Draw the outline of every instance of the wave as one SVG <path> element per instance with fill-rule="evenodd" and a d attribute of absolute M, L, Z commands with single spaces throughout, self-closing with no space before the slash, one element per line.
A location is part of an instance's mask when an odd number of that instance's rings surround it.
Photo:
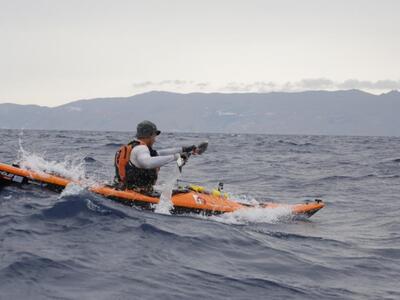
<path fill-rule="evenodd" d="M 65 200 L 55 203 L 52 207 L 48 208 L 42 210 L 40 214 L 43 219 L 61 219 L 72 218 L 82 214 L 87 214 L 91 211 L 88 208 L 87 201 L 79 196 L 70 196 L 65 198 Z"/>
<path fill-rule="evenodd" d="M 378 178 L 383 179 L 393 179 L 400 178 L 400 175 L 394 174 L 396 175 L 387 175 L 377 176 Z"/>
<path fill-rule="evenodd" d="M 315 146 L 315 144 L 309 142 L 301 143 L 291 142 L 293 141 L 278 140 L 278 142 L 276 143 L 292 146 L 302 146 L 300 147 L 309 146 Z"/>
<path fill-rule="evenodd" d="M 369 178 L 378 178 L 380 177 L 374 174 L 366 174 L 368 175 L 356 176 L 337 175 L 323 177 L 317 180 L 320 181 L 332 181 L 349 180 L 356 180 L 354 181 L 363 180 Z"/>
<path fill-rule="evenodd" d="M 220 286 L 223 285 L 225 290 L 228 287 L 235 287 L 238 294 L 242 293 L 246 294 L 245 292 L 250 286 L 252 290 L 252 295 L 258 295 L 264 297 L 267 290 L 269 297 L 285 298 L 287 296 L 296 294 L 298 296 L 302 295 L 304 296 L 309 293 L 304 289 L 294 286 L 288 284 L 283 281 L 279 282 L 275 280 L 265 278 L 249 277 L 243 277 L 239 275 L 231 274 L 227 275 L 209 271 L 191 268 L 189 268 L 189 277 L 200 280 L 207 278 L 214 283 L 219 283 Z"/>
<path fill-rule="evenodd" d="M 108 143 L 103 146 L 105 147 L 110 147 L 117 148 L 115 147 L 120 147 L 123 145 L 120 143 Z"/>
<path fill-rule="evenodd" d="M 28 253 L 19 253 L 19 260 L 11 263 L 0 271 L 0 277 L 9 278 L 19 277 L 20 278 L 25 278 L 27 277 L 34 281 L 31 274 L 35 273 L 37 278 L 37 274 L 39 272 L 44 274 L 50 271 L 72 269 L 69 261 L 68 263 L 55 261 L 55 260 L 39 256 Z M 40 278 L 35 279 L 37 282 Z"/>
<path fill-rule="evenodd" d="M 378 163 L 377 164 L 377 165 L 388 166 L 386 167 L 396 166 L 396 167 L 398 166 L 400 162 L 400 158 L 389 158 L 391 159 L 386 159 L 381 161 Z"/>
<path fill-rule="evenodd" d="M 77 284 L 80 276 L 84 274 L 84 270 L 88 268 L 74 259 L 57 259 L 34 254 L 29 252 L 17 252 L 15 260 L 11 262 L 0 270 L 0 288 L 2 291 L 0 298 L 9 299 L 15 298 L 19 299 L 24 298 L 53 299 L 60 298 L 53 294 L 49 297 L 49 293 L 37 294 L 35 290 L 38 286 L 45 285 L 50 279 L 50 282 L 61 279 L 64 283 L 68 282 Z"/>
<path fill-rule="evenodd" d="M 176 238 L 180 237 L 178 234 L 161 229 L 154 225 L 146 223 L 144 223 L 139 226 L 140 230 L 146 233 L 148 233 L 152 235 L 159 235 L 164 236 L 170 238 Z"/>
<path fill-rule="evenodd" d="M 87 156 L 83 158 L 84 161 L 88 163 L 92 163 L 98 161 L 92 157 L 88 156 Z"/>
<path fill-rule="evenodd" d="M 380 248 L 378 249 L 374 249 L 369 251 L 382 257 L 391 259 L 396 260 L 400 259 L 400 249 L 396 248 Z"/>
<path fill-rule="evenodd" d="M 92 194 L 86 190 L 83 190 L 77 195 L 72 194 L 71 192 L 62 194 L 52 206 L 40 210 L 40 212 L 30 216 L 34 219 L 47 220 L 56 220 L 69 219 L 83 223 L 98 222 L 94 218 L 91 222 L 91 217 L 102 216 L 109 216 L 121 218 L 125 218 L 129 216 L 123 211 L 108 206 L 106 202 L 102 198 Z"/>
<path fill-rule="evenodd" d="M 307 240 L 315 242 L 328 243 L 332 246 L 345 247 L 343 246 L 351 247 L 351 244 L 333 239 L 329 239 L 321 237 L 313 236 L 308 236 L 299 234 L 283 232 L 277 232 L 260 230 L 256 230 L 254 231 L 259 232 L 275 238 L 286 240 L 295 240 L 299 241 L 303 240 Z"/>
<path fill-rule="evenodd" d="M 382 175 L 370 174 L 366 174 L 368 175 L 357 176 L 353 176 L 337 175 L 324 177 L 317 180 L 322 182 L 325 181 L 331 182 L 329 181 L 347 181 L 345 180 L 354 181 L 362 181 L 362 180 L 374 178 L 379 179 L 393 179 L 400 178 L 400 175 L 395 174 L 391 175 Z"/>

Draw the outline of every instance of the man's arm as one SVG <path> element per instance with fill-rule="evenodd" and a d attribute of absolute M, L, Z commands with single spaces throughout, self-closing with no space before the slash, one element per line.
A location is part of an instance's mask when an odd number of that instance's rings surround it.
<path fill-rule="evenodd" d="M 181 147 L 179 148 L 172 148 L 157 150 L 157 153 L 161 156 L 169 155 L 173 155 L 177 153 L 181 153 L 182 152 L 182 148 Z"/>
<path fill-rule="evenodd" d="M 150 152 L 147 146 L 141 145 L 135 147 L 131 153 L 131 157 L 130 159 L 133 164 L 137 167 L 147 169 L 151 169 L 158 168 L 162 166 L 179 158 L 180 153 L 175 153 L 175 155 L 168 155 L 156 156 L 154 157 L 150 156 Z"/>
<path fill-rule="evenodd" d="M 197 147 L 195 145 L 191 145 L 189 146 L 185 146 L 177 148 L 171 148 L 167 149 L 157 150 L 158 154 L 162 156 L 165 155 L 177 154 L 177 153 L 181 154 L 186 153 L 194 153 Z"/>

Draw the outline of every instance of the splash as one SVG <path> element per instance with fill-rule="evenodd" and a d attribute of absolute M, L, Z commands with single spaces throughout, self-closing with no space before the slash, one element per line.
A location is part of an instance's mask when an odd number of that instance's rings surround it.
<path fill-rule="evenodd" d="M 21 168 L 49 174 L 49 173 L 57 175 L 74 180 L 79 181 L 85 181 L 86 179 L 85 175 L 84 162 L 82 159 L 66 155 L 63 162 L 59 162 L 47 160 L 41 155 L 34 153 L 32 153 L 24 149 L 22 143 L 23 132 L 21 132 L 19 138 L 19 145 L 18 156 L 17 161 Z"/>
<path fill-rule="evenodd" d="M 156 206 L 155 211 L 156 213 L 165 214 L 171 214 L 170 212 L 173 208 L 173 204 L 171 199 L 172 197 L 172 192 L 175 185 L 181 174 L 177 168 L 176 168 L 171 177 L 165 184 L 162 189 L 162 190 L 159 203 Z"/>
<path fill-rule="evenodd" d="M 86 207 L 90 210 L 94 212 L 99 213 L 103 215 L 109 214 L 112 212 L 106 208 L 101 206 L 97 204 L 93 201 L 89 199 L 86 199 Z"/>
<path fill-rule="evenodd" d="M 79 195 L 80 194 L 84 191 L 85 191 L 85 188 L 80 185 L 79 185 L 75 183 L 69 183 L 62 192 L 59 197 L 60 198 L 71 196 Z"/>
<path fill-rule="evenodd" d="M 269 223 L 273 224 L 282 222 L 286 222 L 292 220 L 293 216 L 291 208 L 288 206 L 284 206 L 276 208 L 264 208 L 257 206 L 259 207 L 247 208 L 243 209 L 230 213 L 226 213 L 222 215 L 216 216 L 206 217 L 215 221 L 227 224 L 242 225 L 253 223 Z"/>
<path fill-rule="evenodd" d="M 260 205 L 259 200 L 258 202 L 255 198 L 245 194 L 238 194 L 230 193 L 228 192 L 229 199 L 233 200 L 234 201 L 251 205 L 256 207 Z"/>

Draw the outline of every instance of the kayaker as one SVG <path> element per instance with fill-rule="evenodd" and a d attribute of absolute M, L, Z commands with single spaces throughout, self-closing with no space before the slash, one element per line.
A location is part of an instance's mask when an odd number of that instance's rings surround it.
<path fill-rule="evenodd" d="M 121 189 L 133 189 L 142 192 L 149 193 L 153 192 L 153 187 L 157 180 L 159 169 L 166 164 L 177 160 L 181 157 L 186 160 L 190 154 L 200 154 L 201 151 L 194 145 L 177 148 L 173 148 L 155 151 L 152 147 L 161 131 L 157 129 L 156 124 L 146 120 L 137 124 L 136 139 L 127 144 L 122 146 L 117 152 L 115 156 L 115 167 L 116 171 L 115 182 L 117 187 Z"/>

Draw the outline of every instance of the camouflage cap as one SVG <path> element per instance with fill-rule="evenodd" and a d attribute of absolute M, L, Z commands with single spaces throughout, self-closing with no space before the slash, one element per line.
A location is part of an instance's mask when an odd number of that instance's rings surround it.
<path fill-rule="evenodd" d="M 137 125 L 137 129 L 136 136 L 137 138 L 141 138 L 150 137 L 154 135 L 158 135 L 162 132 L 161 131 L 157 129 L 156 125 L 150 121 L 146 120 L 141 122 Z"/>

